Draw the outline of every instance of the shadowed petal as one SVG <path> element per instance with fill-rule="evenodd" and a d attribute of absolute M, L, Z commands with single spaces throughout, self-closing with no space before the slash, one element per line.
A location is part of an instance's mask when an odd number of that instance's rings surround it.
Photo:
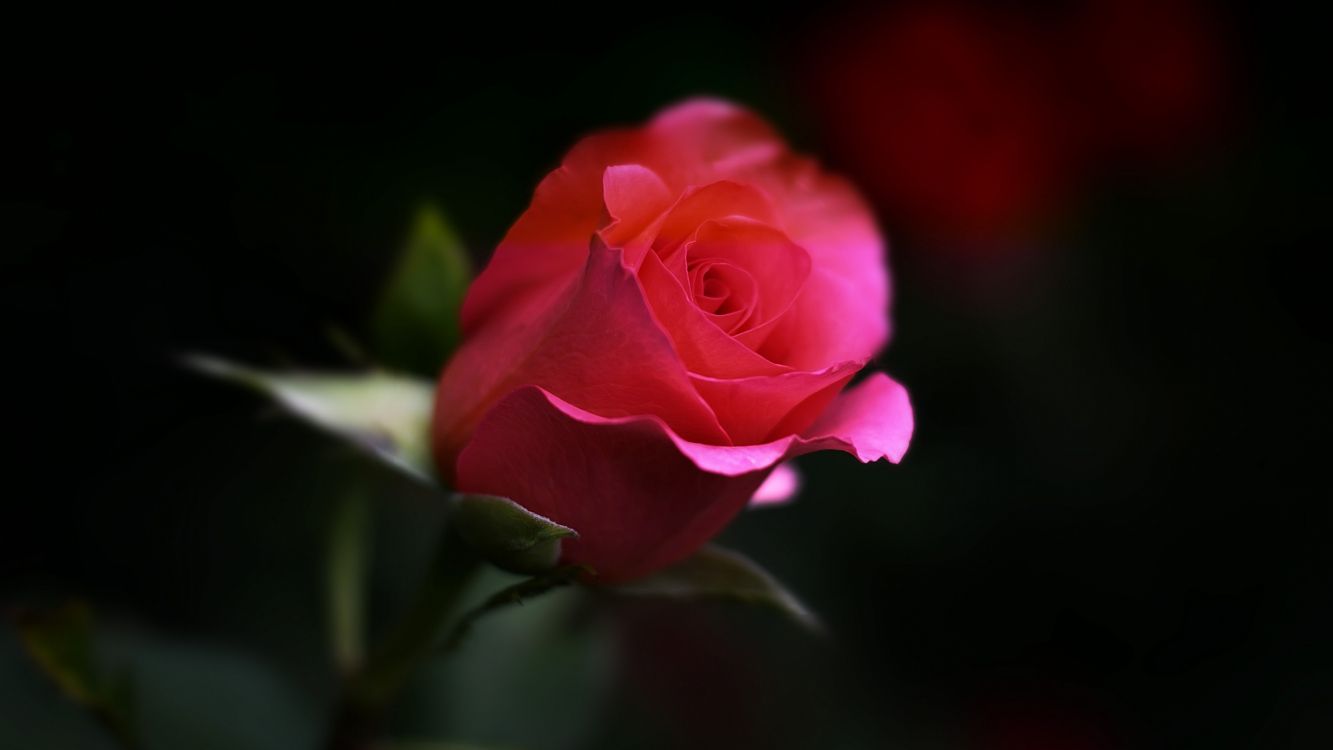
<path fill-rule="evenodd" d="M 563 542 L 564 560 L 593 567 L 600 582 L 615 582 L 638 577 L 684 559 L 713 537 L 742 509 L 769 472 L 761 468 L 737 477 L 703 471 L 678 449 L 670 432 L 659 421 L 645 418 L 607 419 L 583 411 L 538 388 L 526 387 L 512 392 L 489 412 L 457 460 L 457 485 L 461 491 L 494 494 L 512 498 L 529 510 L 577 530 L 580 537 Z"/>
<path fill-rule="evenodd" d="M 912 415 L 905 388 L 878 372 L 840 397 L 819 422 L 805 433 L 757 446 L 717 446 L 684 441 L 655 416 L 605 418 L 574 406 L 537 387 L 522 387 L 510 393 L 490 410 L 457 460 L 457 485 L 460 490 L 507 496 L 532 511 L 577 530 L 581 536 L 564 547 L 565 561 L 592 566 L 604 582 L 623 581 L 649 573 L 687 557 L 719 532 L 755 494 L 777 464 L 793 456 L 824 449 L 846 450 L 865 462 L 885 458 L 897 462 L 905 452 L 912 428 Z"/>

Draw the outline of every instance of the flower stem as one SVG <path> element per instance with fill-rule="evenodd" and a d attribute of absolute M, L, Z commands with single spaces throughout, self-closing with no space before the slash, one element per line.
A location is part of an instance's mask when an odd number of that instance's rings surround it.
<path fill-rule="evenodd" d="M 327 747 L 331 750 L 367 750 L 377 738 L 384 716 L 417 666 L 437 650 L 439 633 L 457 606 L 459 598 L 480 561 L 450 528 L 446 527 L 422 584 L 409 611 L 382 643 L 372 651 L 362 667 L 347 678 L 331 727 Z"/>
<path fill-rule="evenodd" d="M 339 502 L 331 519 L 329 532 L 327 566 L 326 570 L 330 637 L 334 661 L 341 675 L 350 675 L 360 668 L 364 658 L 364 616 L 366 581 L 370 554 L 371 532 L 370 498 L 365 487 L 353 487 Z"/>

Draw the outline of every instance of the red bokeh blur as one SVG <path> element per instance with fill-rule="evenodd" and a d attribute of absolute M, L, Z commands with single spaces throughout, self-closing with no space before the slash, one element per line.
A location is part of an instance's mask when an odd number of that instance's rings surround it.
<path fill-rule="evenodd" d="M 1063 54 L 1076 74 L 1068 83 L 1072 100 L 1070 109 L 1083 116 L 1079 126 L 1083 129 L 1090 158 L 1105 159 L 1127 158 L 1134 162 L 1169 160 L 1219 132 L 1224 123 L 1228 77 L 1220 20 L 1205 5 L 1187 0 L 1087 0 L 1076 6 L 1061 37 L 1066 47 Z"/>
<path fill-rule="evenodd" d="M 1047 685 L 1039 688 L 1031 685 L 1008 683 L 993 686 L 975 708 L 967 729 L 970 741 L 969 746 L 982 750 L 1110 750 L 1121 745 L 1109 718 L 1094 707 L 1086 705 L 1067 688 L 1059 685 Z"/>
<path fill-rule="evenodd" d="M 987 6 L 964 2 L 914 2 L 848 11 L 827 25 L 802 56 L 801 76 L 812 114 L 835 161 L 874 197 L 896 231 L 967 243 L 1022 239 L 1059 216 L 1095 176 L 1109 169 L 1171 160 L 1218 126 L 1226 97 L 1227 75 L 1218 19 L 1191 0 L 1079 0 L 1059 6 Z"/>
<path fill-rule="evenodd" d="M 765 737 L 778 723 L 764 718 L 755 698 L 765 693 L 752 651 L 734 641 L 734 631 L 720 626 L 717 620 L 697 610 L 665 610 L 656 603 L 631 603 L 618 609 L 624 683 L 639 703 L 652 708 L 652 712 L 669 718 L 661 746 L 700 749 L 768 746 L 773 738 Z"/>

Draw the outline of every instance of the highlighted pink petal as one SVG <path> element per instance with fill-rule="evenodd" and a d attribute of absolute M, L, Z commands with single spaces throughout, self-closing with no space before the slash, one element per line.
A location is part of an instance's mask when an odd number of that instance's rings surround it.
<path fill-rule="evenodd" d="M 778 465 L 755 493 L 749 504 L 749 508 L 769 507 L 786 504 L 794 500 L 802 485 L 801 475 L 794 465 L 789 462 Z"/>

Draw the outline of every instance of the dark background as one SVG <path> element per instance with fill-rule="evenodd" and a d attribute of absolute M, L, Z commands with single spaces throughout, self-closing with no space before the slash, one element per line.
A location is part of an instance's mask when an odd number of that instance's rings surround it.
<path fill-rule="evenodd" d="M 919 429 L 903 464 L 861 467 L 842 454 L 803 459 L 808 486 L 797 504 L 743 516 L 723 539 L 763 563 L 826 617 L 833 636 L 820 641 L 769 615 L 726 607 L 626 605 L 568 592 L 494 619 L 456 664 L 431 667 L 395 722 L 398 734 L 507 747 L 901 747 L 905 748 L 1328 747 L 1333 743 L 1333 629 L 1325 455 L 1328 404 L 1323 258 L 1328 248 L 1327 72 L 1316 24 L 1286 8 L 1208 10 L 1226 52 L 1221 127 L 1143 168 L 1087 170 L 1035 224 L 951 237 L 890 198 L 879 203 L 892 244 L 896 338 L 880 363 L 911 390 Z M 193 747 L 299 747 L 313 743 L 330 695 L 320 555 L 327 508 L 351 485 L 379 494 L 373 621 L 392 619 L 420 566 L 440 511 L 432 498 L 242 394 L 182 373 L 172 357 L 201 349 L 264 365 L 349 366 L 326 332 L 333 326 L 358 336 L 417 205 L 429 198 L 448 214 L 480 263 L 527 202 L 533 186 L 583 132 L 637 120 L 697 92 L 732 97 L 768 117 L 801 148 L 856 176 L 858 145 L 834 140 L 812 88 L 844 10 L 660 7 L 640 22 L 619 11 L 586 18 L 553 11 L 427 20 L 425 15 L 144 17 L 20 19 L 6 31 L 2 289 L 8 480 L 0 529 L 0 608 L 87 600 L 140 673 L 144 708 L 177 716 L 156 734 Z M 0 747 L 107 747 L 96 726 L 43 681 L 7 631 L 0 639 Z"/>

